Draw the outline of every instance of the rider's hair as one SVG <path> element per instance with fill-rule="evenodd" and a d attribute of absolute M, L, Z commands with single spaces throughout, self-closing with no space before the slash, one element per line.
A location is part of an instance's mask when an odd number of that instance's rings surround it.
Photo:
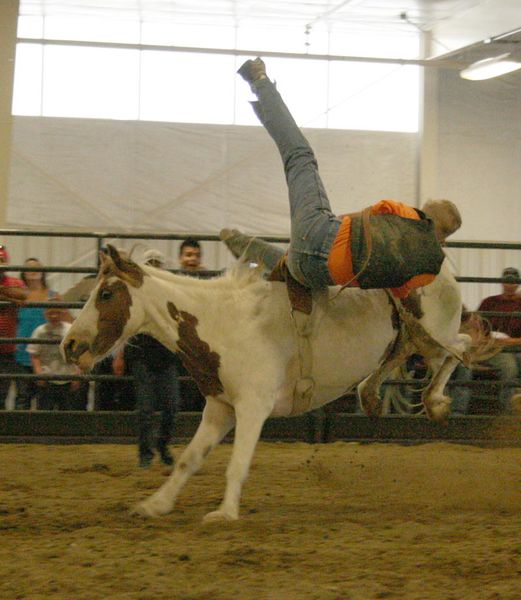
<path fill-rule="evenodd" d="M 452 201 L 445 199 L 437 199 L 435 200 L 429 200 L 422 206 L 421 210 L 434 222 L 438 239 L 442 241 L 460 228 L 462 223 L 461 215 L 457 207 Z"/>

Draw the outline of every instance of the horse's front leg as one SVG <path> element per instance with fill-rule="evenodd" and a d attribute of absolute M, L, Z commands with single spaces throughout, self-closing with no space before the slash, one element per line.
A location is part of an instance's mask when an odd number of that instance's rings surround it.
<path fill-rule="evenodd" d="M 433 374 L 431 381 L 422 394 L 422 401 L 429 419 L 437 421 L 442 421 L 446 419 L 450 413 L 451 398 L 444 394 L 445 387 L 452 373 L 459 362 L 458 359 L 448 355 Z"/>
<path fill-rule="evenodd" d="M 235 421 L 233 409 L 225 403 L 209 398 L 203 412 L 201 422 L 193 438 L 181 455 L 169 479 L 150 497 L 136 505 L 132 512 L 149 517 L 153 517 L 166 514 L 172 510 L 176 499 L 180 491 L 190 476 L 200 468 L 209 452 L 215 447 L 232 428 Z"/>
<path fill-rule="evenodd" d="M 265 398 L 270 396 L 267 395 L 263 398 L 259 397 L 251 398 L 247 401 L 245 400 L 235 406 L 236 422 L 235 438 L 231 457 L 226 474 L 227 483 L 223 500 L 217 510 L 209 513 L 204 518 L 204 522 L 237 520 L 239 516 L 239 508 L 242 486 L 248 474 L 254 451 L 260 435 L 264 422 L 271 412 L 273 406 L 267 406 Z"/>
<path fill-rule="evenodd" d="M 396 368 L 403 364 L 412 353 L 413 349 L 410 343 L 400 337 L 395 346 L 378 369 L 365 378 L 357 387 L 357 395 L 361 406 L 367 416 L 372 417 L 376 417 L 381 416 L 382 412 L 383 404 L 380 394 L 380 389 L 382 384 L 392 372 Z"/>

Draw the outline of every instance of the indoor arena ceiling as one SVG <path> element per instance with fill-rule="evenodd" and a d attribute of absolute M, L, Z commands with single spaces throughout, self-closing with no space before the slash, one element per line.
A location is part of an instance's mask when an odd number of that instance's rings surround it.
<path fill-rule="evenodd" d="M 247 21 L 250 26 L 257 24 L 261 27 L 288 25 L 293 29 L 297 28 L 334 27 L 337 32 L 377 32 L 394 34 L 409 33 L 413 30 L 431 31 L 437 45 L 431 54 L 440 56 L 454 53 L 464 48 L 480 51 L 483 40 L 501 37 L 501 45 L 521 41 L 521 0 L 515 0 L 20 0 L 20 14 L 30 16 L 85 16 L 129 20 L 137 20 L 185 23 L 206 25 L 219 24 L 238 24 Z"/>

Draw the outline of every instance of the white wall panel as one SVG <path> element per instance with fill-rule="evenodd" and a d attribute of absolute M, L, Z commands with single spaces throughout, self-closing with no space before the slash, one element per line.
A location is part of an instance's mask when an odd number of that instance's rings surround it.
<path fill-rule="evenodd" d="M 10 226 L 63 227 L 102 231 L 120 229 L 136 231 L 217 233 L 222 227 L 237 227 L 251 233 L 288 235 L 289 223 L 286 186 L 278 153 L 271 139 L 262 128 L 254 127 L 20 117 L 14 119 L 13 155 L 8 218 Z M 430 196 L 454 199 L 462 211 L 464 224 L 456 239 L 520 242 L 521 198 L 521 77 L 515 74 L 486 82 L 464 82 L 453 72 L 441 72 L 438 91 L 439 125 L 436 135 L 438 169 Z M 415 134 L 311 129 L 305 131 L 316 151 L 322 176 L 334 211 L 339 213 L 357 210 L 381 198 L 392 198 L 416 204 L 417 138 Z M 459 250 L 451 252 L 457 271 L 463 275 L 498 276 L 505 265 L 521 266 L 521 252 Z M 49 261 L 45 249 L 25 246 L 13 238 L 14 249 L 20 247 L 20 259 L 28 255 L 40 255 L 46 263 L 66 264 L 82 257 L 86 248 L 71 242 L 55 242 Z M 466 305 L 474 309 L 483 296 L 500 291 L 497 285 L 463 284 Z M 218 243 L 203 243 L 207 268 L 221 268 L 232 261 Z M 178 243 L 159 242 L 153 244 L 170 256 L 175 267 Z M 91 241 L 89 263 L 94 263 L 94 245 Z"/>
<path fill-rule="evenodd" d="M 273 142 L 261 127 L 252 127 L 24 117 L 14 117 L 13 155 L 8 218 L 10 227 L 78 228 L 97 231 L 124 230 L 163 233 L 199 232 L 216 234 L 222 227 L 237 227 L 251 233 L 289 235 L 289 213 L 286 186 L 280 158 Z M 382 198 L 394 198 L 411 203 L 415 203 L 417 138 L 415 134 L 313 129 L 306 132 L 317 154 L 322 175 L 334 210 L 340 213 L 357 210 Z M 81 257 L 86 251 L 81 243 L 55 242 L 52 252 L 54 264 L 67 264 Z M 228 265 L 231 260 L 220 243 L 203 243 L 206 267 L 214 269 Z M 38 250 L 41 240 L 36 240 L 31 247 L 20 248 L 19 259 L 30 253 L 49 263 L 47 249 Z M 152 242 L 170 257 L 172 266 L 176 267 L 178 242 Z M 90 241 L 91 264 L 94 259 L 94 243 Z M 129 247 L 133 242 L 125 241 L 120 246 Z"/>
<path fill-rule="evenodd" d="M 441 71 L 439 82 L 438 110 L 439 125 L 437 134 L 438 166 L 436 189 L 432 191 L 433 196 L 450 198 L 459 206 L 463 219 L 463 226 L 457 234 L 457 239 L 496 242 L 521 242 L 521 75 L 516 73 L 490 80 L 473 82 L 462 80 L 455 71 Z M 499 277 L 504 266 L 514 266 L 521 269 L 521 251 L 499 251 L 459 250 L 454 252 L 460 273 L 471 276 Z M 466 301 L 470 308 L 477 308 L 482 298 L 488 295 L 500 293 L 501 289 L 498 284 L 464 284 L 463 290 Z"/>

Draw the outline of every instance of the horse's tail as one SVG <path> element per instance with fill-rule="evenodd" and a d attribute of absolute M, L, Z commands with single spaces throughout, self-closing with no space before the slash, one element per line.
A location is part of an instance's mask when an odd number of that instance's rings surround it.
<path fill-rule="evenodd" d="M 490 336 L 491 330 L 489 321 L 480 316 L 478 313 L 469 312 L 463 314 L 460 332 L 468 335 L 471 339 L 471 344 L 465 353 L 466 363 L 470 366 L 476 365 L 500 353 L 507 345 L 504 340 Z"/>

